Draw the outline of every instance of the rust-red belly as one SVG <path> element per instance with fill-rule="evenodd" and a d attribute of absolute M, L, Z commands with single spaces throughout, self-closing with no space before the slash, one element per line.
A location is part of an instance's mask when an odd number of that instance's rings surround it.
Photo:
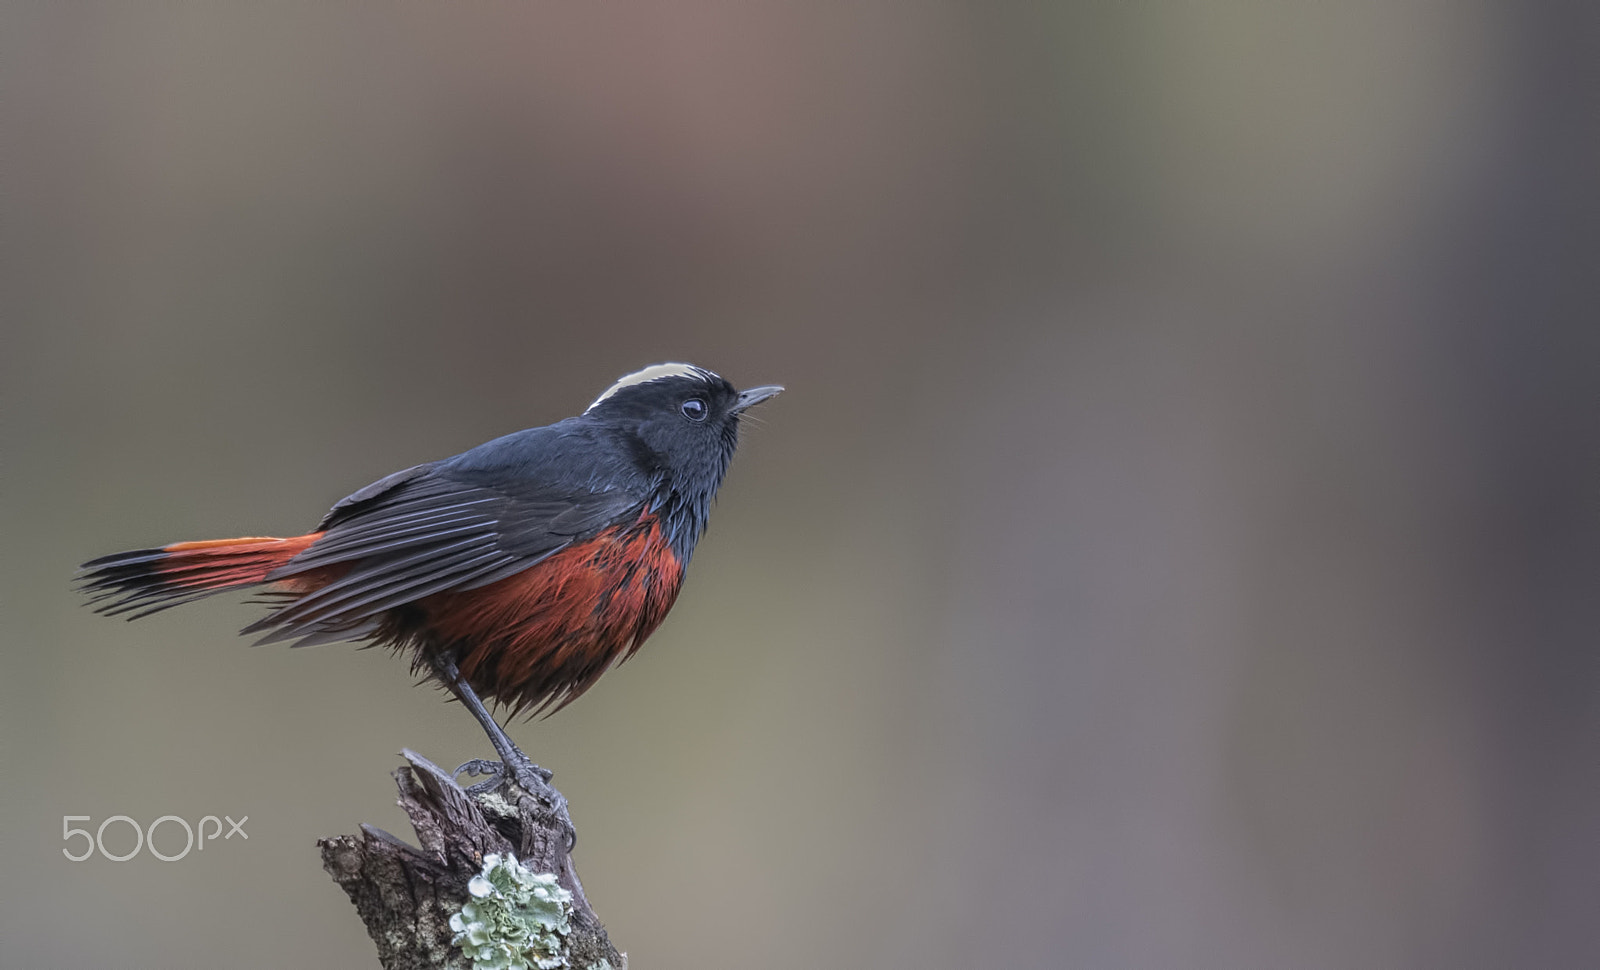
<path fill-rule="evenodd" d="M 627 659 L 664 619 L 682 585 L 683 571 L 654 516 L 646 515 L 632 525 L 611 528 L 583 543 L 568 548 L 518 574 L 480 589 L 438 594 L 419 602 L 423 650 L 456 649 L 459 669 L 477 693 L 520 710 L 558 709 L 584 692 L 614 663 Z"/>

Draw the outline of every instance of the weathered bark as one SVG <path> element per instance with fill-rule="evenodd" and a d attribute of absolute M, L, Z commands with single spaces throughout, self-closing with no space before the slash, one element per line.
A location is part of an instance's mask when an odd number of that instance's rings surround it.
<path fill-rule="evenodd" d="M 467 882 L 481 871 L 485 854 L 511 852 L 532 871 L 557 873 L 561 885 L 573 894 L 570 966 L 578 970 L 598 966 L 604 961 L 617 970 L 625 970 L 627 960 L 612 945 L 586 898 L 569 855 L 574 833 L 564 798 L 549 784 L 536 785 L 543 790 L 528 792 L 503 772 L 490 789 L 473 795 L 457 785 L 452 777 L 419 755 L 407 749 L 401 753 L 410 764 L 393 772 L 403 806 L 416 832 L 420 849 L 373 826 L 363 825 L 361 836 L 347 835 L 318 840 L 325 869 L 351 898 L 377 947 L 382 966 L 388 970 L 465 970 L 471 965 L 452 943 L 449 919 L 468 898 Z"/>

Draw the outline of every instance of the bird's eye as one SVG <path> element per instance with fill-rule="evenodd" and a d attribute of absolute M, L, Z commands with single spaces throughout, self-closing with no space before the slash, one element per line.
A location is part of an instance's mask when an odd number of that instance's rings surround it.
<path fill-rule="evenodd" d="M 682 413 L 692 421 L 702 421 L 707 415 L 707 404 L 700 398 L 691 398 L 684 401 L 681 406 Z"/>

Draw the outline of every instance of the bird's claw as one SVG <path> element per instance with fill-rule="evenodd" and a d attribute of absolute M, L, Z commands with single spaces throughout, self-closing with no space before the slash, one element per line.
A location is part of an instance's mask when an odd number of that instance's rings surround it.
<path fill-rule="evenodd" d="M 471 786 L 468 791 L 474 793 L 485 791 L 498 785 L 506 773 L 506 766 L 501 762 L 484 759 L 473 759 L 458 766 L 452 774 L 453 779 L 462 774 L 473 777 L 486 775 L 488 780 Z M 553 773 L 522 758 L 521 763 L 512 765 L 510 777 L 525 789 L 532 791 L 543 787 L 553 778 Z"/>
<path fill-rule="evenodd" d="M 482 775 L 487 776 L 498 776 L 502 767 L 499 762 L 485 759 L 472 759 L 458 766 L 452 773 L 452 779 L 454 780 L 463 773 L 473 777 Z"/>
<path fill-rule="evenodd" d="M 567 803 L 565 797 L 548 784 L 554 773 L 542 768 L 523 757 L 520 764 L 512 765 L 511 778 L 526 791 L 532 792 L 543 790 L 552 800 L 552 808 L 563 821 L 566 832 L 567 851 L 571 852 L 576 843 L 576 832 L 567 813 Z M 486 780 L 472 785 L 464 789 L 467 794 L 474 796 L 492 791 L 499 787 L 505 779 L 506 766 L 501 762 L 484 759 L 473 759 L 458 766 L 452 774 L 452 780 L 463 774 L 474 777 L 487 776 Z"/>

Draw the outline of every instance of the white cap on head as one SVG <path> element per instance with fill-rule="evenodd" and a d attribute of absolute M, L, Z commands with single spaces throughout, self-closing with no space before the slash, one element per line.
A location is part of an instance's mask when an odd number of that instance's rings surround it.
<path fill-rule="evenodd" d="M 624 388 L 674 377 L 688 377 L 710 382 L 719 379 L 713 372 L 697 366 L 685 363 L 662 363 L 647 367 L 620 379 L 605 391 L 586 409 L 585 414 Z"/>

